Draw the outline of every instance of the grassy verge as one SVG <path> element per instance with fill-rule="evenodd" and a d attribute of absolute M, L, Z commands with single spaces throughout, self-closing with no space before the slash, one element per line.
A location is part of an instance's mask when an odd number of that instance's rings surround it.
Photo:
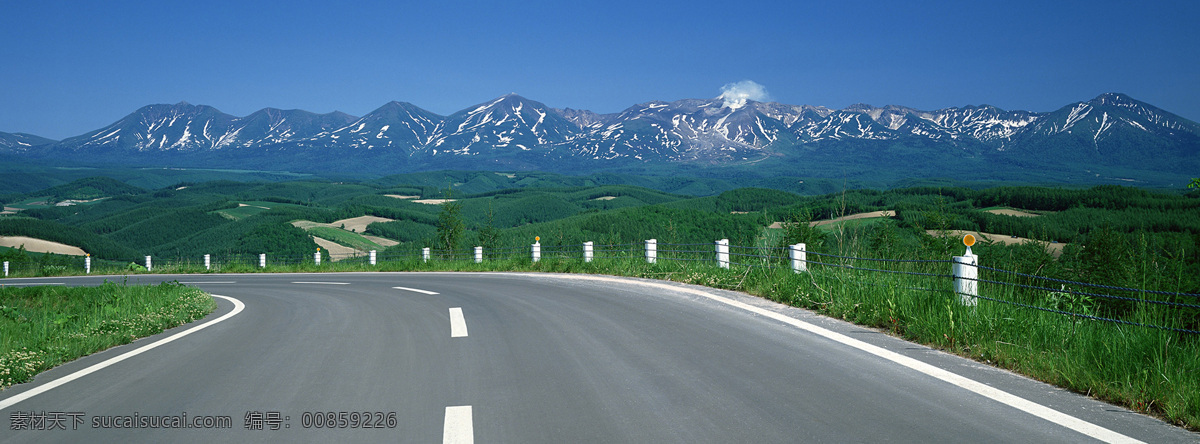
<path fill-rule="evenodd" d="M 31 380 L 36 374 L 77 358 L 144 337 L 201 318 L 214 310 L 217 306 L 211 297 L 197 289 L 171 283 L 152 286 L 130 286 L 107 283 L 98 287 L 0 287 L 0 389 Z"/>

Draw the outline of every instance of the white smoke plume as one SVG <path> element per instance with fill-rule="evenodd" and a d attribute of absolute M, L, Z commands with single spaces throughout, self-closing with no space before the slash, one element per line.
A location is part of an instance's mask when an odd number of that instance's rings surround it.
<path fill-rule="evenodd" d="M 748 100 L 759 101 L 766 101 L 770 99 L 765 87 L 751 80 L 745 80 L 728 84 L 722 86 L 719 98 L 724 100 L 724 106 L 735 110 L 745 105 Z"/>

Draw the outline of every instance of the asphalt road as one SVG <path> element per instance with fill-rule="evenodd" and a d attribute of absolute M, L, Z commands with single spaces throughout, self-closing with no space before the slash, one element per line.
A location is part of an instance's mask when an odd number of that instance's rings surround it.
<path fill-rule="evenodd" d="M 130 283 L 179 279 L 219 296 L 217 311 L 203 320 L 74 361 L 0 393 L 0 441 L 6 442 L 472 442 L 529 443 L 942 442 L 1198 442 L 1198 435 L 1138 414 L 876 332 L 737 293 L 656 281 L 571 275 L 472 273 L 350 273 L 154 276 L 130 276 Z M 5 286 L 44 283 L 91 286 L 105 278 L 0 279 Z M 227 427 L 149 428 L 162 420 Z"/>

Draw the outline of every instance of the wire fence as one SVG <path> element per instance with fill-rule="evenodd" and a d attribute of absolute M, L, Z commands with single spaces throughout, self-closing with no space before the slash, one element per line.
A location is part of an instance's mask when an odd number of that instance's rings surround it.
<path fill-rule="evenodd" d="M 1035 275 L 981 265 L 971 265 L 975 273 L 955 274 L 955 260 L 865 258 L 851 255 L 804 250 L 802 244 L 784 247 L 730 246 L 726 240 L 713 243 L 663 243 L 648 241 L 641 243 L 566 245 L 539 245 L 515 247 L 456 249 L 392 249 L 381 252 L 357 252 L 350 254 L 332 254 L 327 251 L 305 256 L 234 254 L 164 259 L 154 258 L 104 259 L 88 258 L 82 263 L 25 261 L 5 264 L 3 277 L 50 276 L 85 273 L 102 274 L 155 271 L 164 272 L 232 272 L 270 270 L 282 267 L 326 267 L 331 270 L 370 267 L 391 270 L 418 269 L 429 262 L 542 261 L 625 261 L 633 263 L 729 268 L 737 267 L 736 272 L 806 273 L 847 282 L 940 294 L 972 306 L 980 301 L 1092 321 L 1104 322 L 1200 335 L 1200 294 L 1097 284 Z"/>

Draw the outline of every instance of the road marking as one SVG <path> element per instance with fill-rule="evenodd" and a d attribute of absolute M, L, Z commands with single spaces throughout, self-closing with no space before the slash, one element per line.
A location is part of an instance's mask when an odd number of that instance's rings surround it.
<path fill-rule="evenodd" d="M 292 284 L 301 284 L 322 285 L 350 285 L 349 283 L 341 282 L 317 282 L 292 282 Z"/>
<path fill-rule="evenodd" d="M 114 357 L 80 370 L 4 400 L 0 400 L 0 410 L 10 407 L 22 401 L 60 386 L 112 365 L 183 337 L 235 316 L 243 310 L 245 306 L 241 301 L 234 298 L 217 295 L 212 296 L 224 299 L 234 303 L 234 310 L 222 316 L 139 348 Z"/>
<path fill-rule="evenodd" d="M 461 307 L 454 307 L 449 309 L 450 316 L 451 334 L 451 338 L 462 337 L 467 337 L 468 333 L 467 328 Z"/>
<path fill-rule="evenodd" d="M 179 282 L 182 284 L 198 285 L 203 284 L 207 285 L 208 284 L 236 284 L 236 281 L 191 281 L 189 282 Z"/>
<path fill-rule="evenodd" d="M 0 281 L 0 286 L 30 286 L 53 285 L 67 285 L 64 283 L 5 283 L 2 281 Z"/>
<path fill-rule="evenodd" d="M 412 288 L 404 287 L 391 287 L 395 289 L 408 291 L 420 293 L 430 295 L 438 295 L 439 293 L 431 291 Z"/>
<path fill-rule="evenodd" d="M 450 406 L 446 408 L 445 414 L 443 436 L 443 444 L 473 444 L 473 433 L 472 406 Z"/>
<path fill-rule="evenodd" d="M 785 315 L 699 290 L 672 285 L 649 282 L 641 282 L 594 276 L 526 275 L 540 278 L 553 277 L 568 279 L 582 279 L 609 282 L 630 283 L 696 295 L 788 324 L 809 332 L 880 357 L 1022 411 L 1104 442 L 1117 443 L 1144 443 L 1141 441 L 1042 405 L 915 359 Z"/>

